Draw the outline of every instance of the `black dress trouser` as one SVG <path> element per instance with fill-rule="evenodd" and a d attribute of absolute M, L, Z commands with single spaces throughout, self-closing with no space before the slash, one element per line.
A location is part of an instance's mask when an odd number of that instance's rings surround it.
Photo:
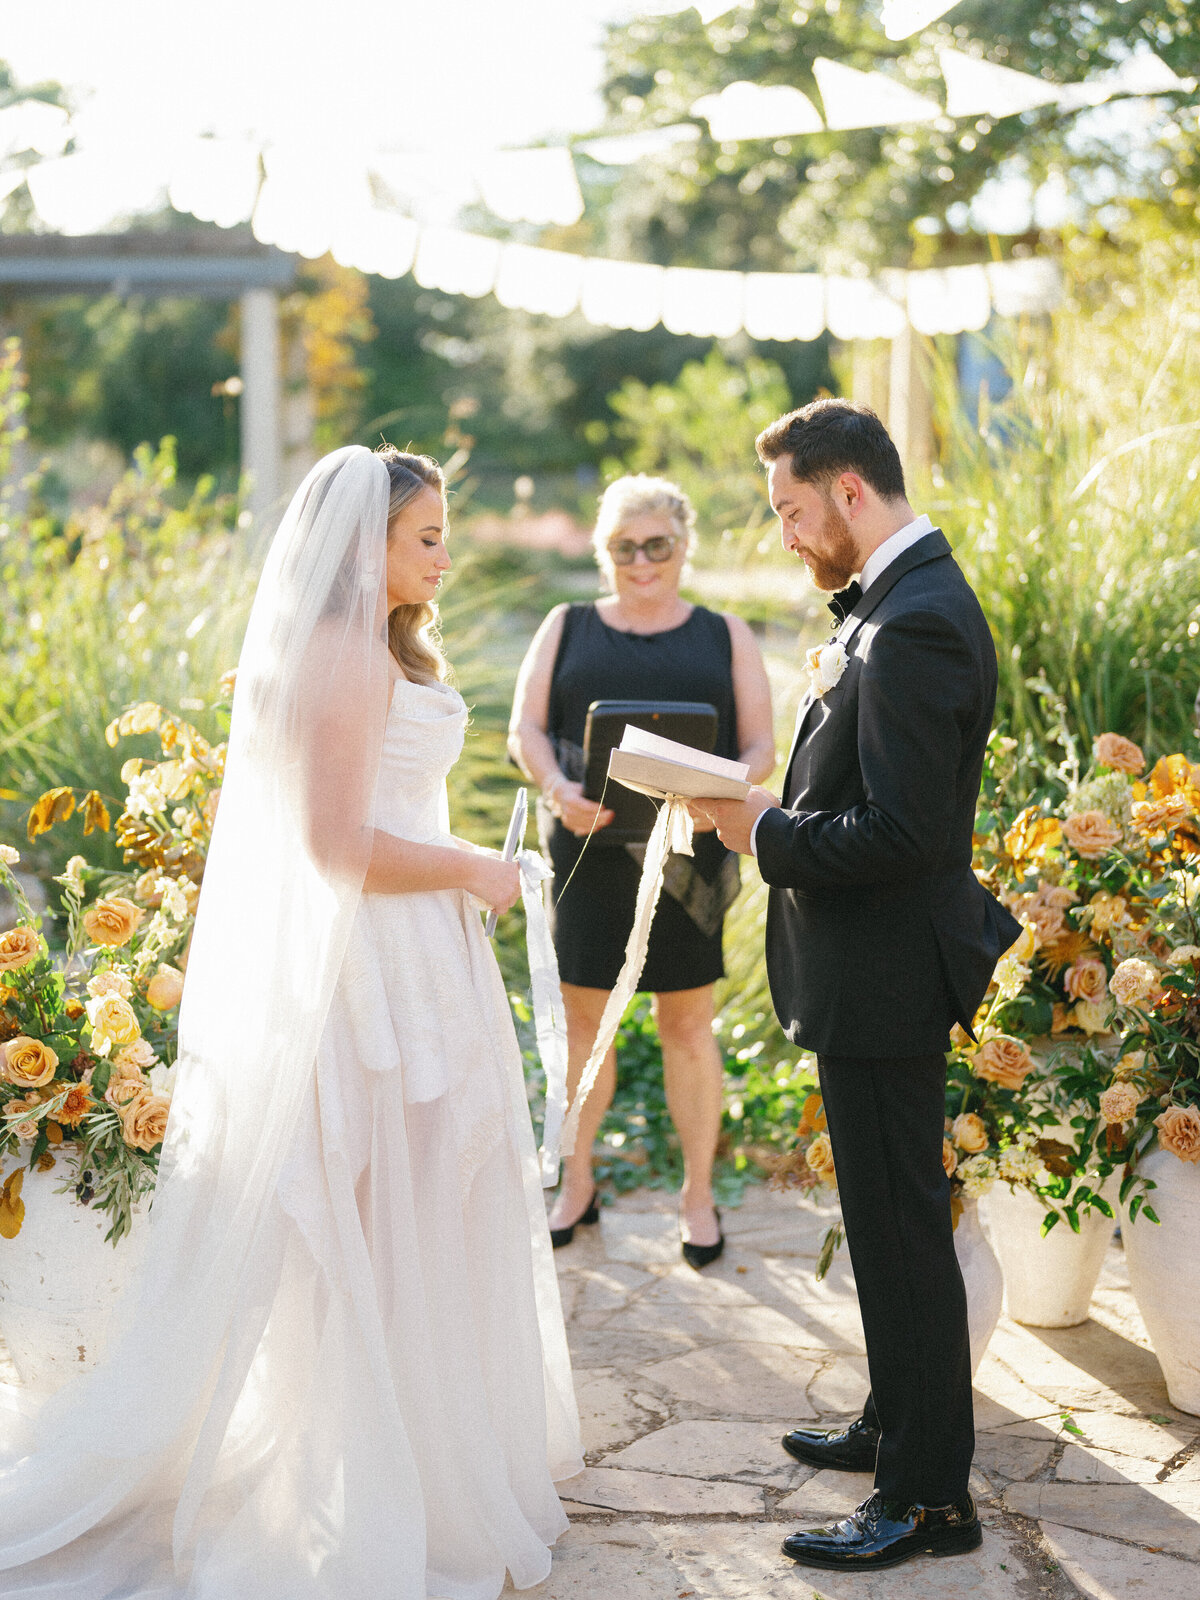
<path fill-rule="evenodd" d="M 943 1167 L 945 1056 L 941 1054 L 898 1058 L 819 1057 L 818 1068 L 845 1228 L 863 1322 L 871 1386 L 865 1417 L 877 1418 L 881 1433 L 875 1481 L 877 1491 L 908 1503 L 938 1506 L 965 1499 L 974 1445 L 969 1338 L 965 1292 L 954 1248 L 949 1181 Z"/>

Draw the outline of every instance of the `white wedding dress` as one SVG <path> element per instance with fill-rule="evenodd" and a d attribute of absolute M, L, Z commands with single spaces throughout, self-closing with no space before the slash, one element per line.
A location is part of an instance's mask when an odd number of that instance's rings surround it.
<path fill-rule="evenodd" d="M 170 1562 L 171 1527 L 192 1461 L 166 1463 L 155 1493 L 146 1488 L 63 1548 L 0 1575 L 0 1596 L 81 1600 L 496 1600 L 509 1572 L 518 1588 L 536 1584 L 550 1573 L 550 1546 L 567 1525 L 553 1484 L 581 1469 L 577 1414 L 518 1047 L 501 976 L 475 904 L 460 890 L 363 895 L 358 904 L 308 1092 L 253 1262 L 255 1283 L 241 1294 L 230 1341 L 245 1357 L 225 1360 L 237 1386 L 208 1394 L 195 1454 L 212 1458 L 194 1502 L 194 1552 L 181 1570 Z M 399 681 L 393 691 L 380 760 L 374 824 L 409 840 L 436 841 L 448 834 L 445 776 L 461 751 L 468 712 L 453 688 Z"/>

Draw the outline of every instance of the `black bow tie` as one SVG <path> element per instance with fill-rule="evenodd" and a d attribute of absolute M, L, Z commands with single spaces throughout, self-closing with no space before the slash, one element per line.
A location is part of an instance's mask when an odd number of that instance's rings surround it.
<path fill-rule="evenodd" d="M 828 603 L 830 610 L 839 624 L 843 621 L 861 598 L 863 593 L 861 585 L 856 581 L 852 581 L 847 587 L 833 594 Z"/>

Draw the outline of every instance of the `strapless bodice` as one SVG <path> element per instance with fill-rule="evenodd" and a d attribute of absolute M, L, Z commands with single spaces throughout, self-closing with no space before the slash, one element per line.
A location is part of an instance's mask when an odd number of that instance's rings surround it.
<path fill-rule="evenodd" d="M 449 831 L 445 783 L 447 774 L 462 751 L 468 712 L 459 692 L 444 684 L 421 684 L 402 679 L 396 682 L 387 718 L 376 793 L 376 826 L 384 831 L 413 840 L 426 841 Z"/>

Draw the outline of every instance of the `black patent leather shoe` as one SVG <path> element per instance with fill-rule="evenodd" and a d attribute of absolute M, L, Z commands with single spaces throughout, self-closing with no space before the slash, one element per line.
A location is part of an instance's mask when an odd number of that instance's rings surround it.
<path fill-rule="evenodd" d="M 572 1243 L 576 1226 L 594 1224 L 599 1221 L 598 1190 L 594 1189 L 586 1210 L 571 1224 L 565 1227 L 549 1229 L 552 1246 L 556 1250 Z"/>
<path fill-rule="evenodd" d="M 866 1571 L 891 1566 L 920 1555 L 947 1556 L 966 1554 L 982 1544 L 982 1530 L 973 1500 L 968 1496 L 963 1502 L 939 1507 L 908 1505 L 875 1492 L 848 1517 L 830 1526 L 798 1531 L 783 1541 L 782 1553 L 799 1564 L 826 1569 Z"/>
<path fill-rule="evenodd" d="M 718 1227 L 718 1240 L 712 1244 L 698 1244 L 681 1240 L 681 1250 L 684 1261 L 695 1270 L 700 1270 L 720 1257 L 725 1247 L 725 1238 L 720 1228 L 720 1210 L 714 1207 L 714 1212 Z"/>
<path fill-rule="evenodd" d="M 880 1434 L 878 1430 L 859 1419 L 845 1429 L 833 1431 L 795 1429 L 784 1435 L 782 1442 L 784 1449 L 798 1461 L 824 1469 L 871 1473 L 875 1471 Z"/>

